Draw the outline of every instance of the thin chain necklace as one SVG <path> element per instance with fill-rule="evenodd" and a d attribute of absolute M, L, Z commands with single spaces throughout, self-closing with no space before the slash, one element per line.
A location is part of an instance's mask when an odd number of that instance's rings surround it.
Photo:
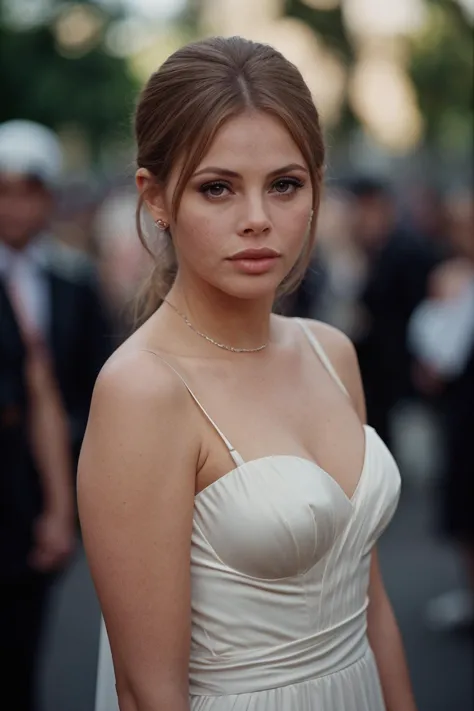
<path fill-rule="evenodd" d="M 183 320 L 188 327 L 197 335 L 219 348 L 236 353 L 252 353 L 261 351 L 268 346 L 268 342 L 256 348 L 238 348 L 220 343 L 195 328 L 189 320 L 186 315 L 179 311 L 176 306 L 164 298 L 164 302 L 170 306 Z"/>

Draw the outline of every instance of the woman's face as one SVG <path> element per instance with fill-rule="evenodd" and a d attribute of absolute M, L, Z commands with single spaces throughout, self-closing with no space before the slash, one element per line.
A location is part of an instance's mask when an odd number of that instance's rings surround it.
<path fill-rule="evenodd" d="M 203 282 L 232 296 L 251 299 L 272 295 L 298 259 L 308 235 L 309 222 L 312 215 L 312 186 L 308 168 L 298 147 L 280 121 L 266 114 L 253 112 L 244 114 L 228 121 L 218 133 L 210 149 L 192 176 L 182 197 L 176 220 L 171 220 L 171 232 L 178 259 L 180 279 L 190 280 L 198 285 Z M 172 197 L 179 175 L 177 170 L 167 185 L 165 200 L 170 221 Z"/>

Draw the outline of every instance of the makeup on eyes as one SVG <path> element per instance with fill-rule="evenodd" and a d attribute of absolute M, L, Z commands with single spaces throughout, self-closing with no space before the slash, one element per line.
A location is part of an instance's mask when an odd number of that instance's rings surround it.
<path fill-rule="evenodd" d="M 276 193 L 283 197 L 293 195 L 295 191 L 304 187 L 305 181 L 295 176 L 282 176 L 272 181 L 271 188 Z M 232 186 L 226 181 L 218 179 L 201 184 L 198 189 L 199 191 L 211 199 L 217 199 L 224 196 L 222 193 L 218 194 L 212 194 L 210 191 L 221 188 L 232 192 Z M 284 190 L 274 189 L 279 185 L 287 188 L 290 186 L 294 188 L 294 190 Z"/>

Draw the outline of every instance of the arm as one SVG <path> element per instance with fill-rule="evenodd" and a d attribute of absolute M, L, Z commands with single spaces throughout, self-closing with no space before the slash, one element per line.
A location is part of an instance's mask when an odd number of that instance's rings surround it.
<path fill-rule="evenodd" d="M 412 691 L 400 633 L 391 605 L 384 586 L 378 563 L 376 550 L 372 554 L 369 589 L 368 624 L 368 636 L 376 661 L 387 708 L 387 711 L 416 711 L 416 706 Z M 366 423 L 366 413 L 364 393 L 354 346 L 346 336 L 337 330 L 324 324 L 315 323 L 311 326 L 335 367 L 349 394 L 354 407 L 361 421 Z"/>
<path fill-rule="evenodd" d="M 71 451 L 67 426 L 67 417 L 63 409 L 59 392 L 47 359 L 43 357 L 42 353 L 33 351 L 26 361 L 26 377 L 29 399 L 29 427 L 32 448 L 36 464 L 41 480 L 43 495 L 43 511 L 35 525 L 35 544 L 30 556 L 30 563 L 34 568 L 44 571 L 60 567 L 66 560 L 72 551 L 74 539 L 74 502 Z"/>
<path fill-rule="evenodd" d="M 99 377 L 94 393 L 89 421 L 80 459 L 78 481 L 79 508 L 84 542 L 92 575 L 100 601 L 112 651 L 120 711 L 189 711 L 188 676 L 190 637 L 190 554 L 196 466 L 199 455 L 199 430 L 194 409 L 186 392 L 163 365 L 145 352 L 113 357 Z"/>
<path fill-rule="evenodd" d="M 371 647 L 374 653 L 382 685 L 387 711 L 416 711 L 416 705 L 412 690 L 401 637 L 391 604 L 385 589 L 381 574 L 376 550 L 372 554 L 369 590 L 368 625 L 368 635 Z"/>

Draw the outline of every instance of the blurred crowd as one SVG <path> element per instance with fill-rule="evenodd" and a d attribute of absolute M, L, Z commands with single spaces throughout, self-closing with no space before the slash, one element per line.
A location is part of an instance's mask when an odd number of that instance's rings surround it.
<path fill-rule="evenodd" d="M 33 711 L 37 651 L 51 586 L 66 565 L 77 537 L 74 491 L 74 475 L 94 382 L 104 360 L 133 327 L 133 301 L 151 263 L 136 235 L 135 218 L 136 197 L 132 179 L 101 185 L 65 180 L 61 168 L 61 150 L 57 138 L 46 128 L 20 120 L 0 125 L 0 590 L 0 650 L 4 698 L 17 698 L 16 711 Z M 449 628 L 472 624 L 474 580 L 474 281 L 474 202 L 470 188 L 439 192 L 429 185 L 408 189 L 374 175 L 350 175 L 328 181 L 322 201 L 317 244 L 311 266 L 298 290 L 276 306 L 282 313 L 330 322 L 348 334 L 356 345 L 367 399 L 368 421 L 398 455 L 393 435 L 394 419 L 401 405 L 417 403 L 437 422 L 444 461 L 438 472 L 440 532 L 450 536 L 461 549 L 466 564 L 466 588 L 433 601 L 425 613 L 430 624 Z M 150 231 L 150 249 L 160 249 Z"/>

